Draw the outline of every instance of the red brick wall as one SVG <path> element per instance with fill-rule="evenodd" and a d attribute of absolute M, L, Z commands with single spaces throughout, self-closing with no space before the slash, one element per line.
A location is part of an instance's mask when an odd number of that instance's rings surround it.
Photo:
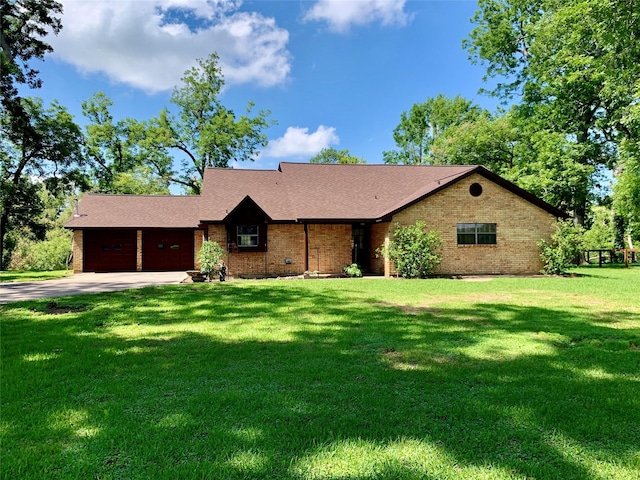
<path fill-rule="evenodd" d="M 318 271 L 321 273 L 341 273 L 344 266 L 351 264 L 352 258 L 352 228 L 351 224 L 310 224 L 308 228 L 309 262 L 308 267 L 309 271 Z"/>
<path fill-rule="evenodd" d="M 235 251 L 226 253 L 224 260 L 227 265 L 228 274 L 238 276 L 244 275 L 251 276 L 278 276 L 302 274 L 304 270 L 304 227 L 300 224 L 269 224 L 267 231 L 267 252 L 249 252 Z M 209 225 L 209 241 L 216 241 L 227 251 L 226 227 L 222 225 Z M 290 259 L 292 263 L 287 263 L 285 259 Z"/>

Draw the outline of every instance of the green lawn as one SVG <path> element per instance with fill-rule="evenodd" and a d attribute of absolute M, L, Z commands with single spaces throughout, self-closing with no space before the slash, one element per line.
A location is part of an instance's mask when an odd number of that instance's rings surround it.
<path fill-rule="evenodd" d="M 55 279 L 68 276 L 72 274 L 72 270 L 57 270 L 55 271 L 0 271 L 0 283 L 9 282 L 37 281 Z"/>
<path fill-rule="evenodd" d="M 1 361 L 0 471 L 3 479 L 191 479 L 640 479 L 640 269 L 584 268 L 573 278 L 496 278 L 489 281 L 364 279 L 252 281 L 167 286 L 115 293 L 10 304 L 0 307 Z"/>

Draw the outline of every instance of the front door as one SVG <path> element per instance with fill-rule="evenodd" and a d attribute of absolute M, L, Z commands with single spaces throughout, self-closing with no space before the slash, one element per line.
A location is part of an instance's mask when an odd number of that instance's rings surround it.
<path fill-rule="evenodd" d="M 365 272 L 369 267 L 369 247 L 368 243 L 369 231 L 368 225 L 354 224 L 352 227 L 352 263 L 358 264 Z"/>

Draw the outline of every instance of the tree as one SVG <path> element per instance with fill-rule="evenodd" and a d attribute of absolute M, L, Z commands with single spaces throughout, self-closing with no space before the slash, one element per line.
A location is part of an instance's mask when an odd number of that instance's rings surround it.
<path fill-rule="evenodd" d="M 110 113 L 111 100 L 102 93 L 97 94 L 83 104 L 83 112 L 90 122 L 86 129 L 88 153 L 101 167 L 94 172 L 100 191 L 112 191 L 114 178 L 118 174 L 142 167 L 151 169 L 154 176 L 153 183 L 167 186 L 171 183 L 180 185 L 189 193 L 199 194 L 205 169 L 209 167 L 228 167 L 232 161 L 252 160 L 259 148 L 267 145 L 267 137 L 262 131 L 271 124 L 268 119 L 269 112 L 260 110 L 255 116 L 249 116 L 255 106 L 249 102 L 245 115 L 238 116 L 221 104 L 219 95 L 225 81 L 217 64 L 218 56 L 212 53 L 206 60 L 199 59 L 197 66 L 185 72 L 181 86 L 174 89 L 170 100 L 177 108 L 177 115 L 172 114 L 170 110 L 164 109 L 155 117 L 141 122 L 130 118 L 115 122 Z M 176 168 L 173 153 L 178 155 L 180 168 Z"/>
<path fill-rule="evenodd" d="M 616 146 L 622 138 L 631 138 L 632 134 L 621 121 L 629 108 L 638 102 L 637 88 L 640 77 L 640 21 L 635 0 L 481 0 L 474 21 L 478 24 L 464 44 L 473 61 L 487 64 L 487 76 L 501 79 L 490 93 L 507 101 L 519 96 L 523 102 L 518 112 L 525 118 L 535 118 L 536 124 L 575 143 L 581 155 L 577 162 L 597 175 L 602 169 L 614 166 Z M 571 203 L 576 221 L 583 223 L 589 198 L 589 182 L 574 191 Z"/>
<path fill-rule="evenodd" d="M 231 162 L 238 161 L 252 160 L 259 147 L 267 145 L 267 138 L 262 130 L 272 124 L 267 119 L 270 112 L 261 110 L 254 117 L 249 116 L 255 106 L 251 102 L 247 105 L 246 115 L 238 116 L 221 104 L 219 96 L 224 80 L 218 64 L 218 56 L 214 53 L 206 59 L 199 59 L 197 66 L 185 72 L 181 86 L 175 88 L 170 101 L 180 110 L 176 117 L 165 110 L 158 117 L 146 123 L 147 131 L 145 147 L 151 151 L 158 150 L 165 152 L 172 150 L 180 152 L 185 158 L 182 162 L 180 173 L 170 170 L 166 165 L 158 166 L 157 170 L 171 175 L 171 181 L 181 185 L 193 193 L 199 194 L 205 169 L 211 167 L 228 167 Z"/>
<path fill-rule="evenodd" d="M 393 136 L 398 150 L 383 152 L 384 162 L 388 164 L 431 164 L 431 148 L 435 140 L 449 127 L 460 124 L 473 119 L 480 115 L 481 110 L 471 102 L 459 96 L 452 99 L 440 94 L 434 98 L 429 98 L 426 102 L 413 105 L 409 112 L 403 112 L 398 126 L 394 129 Z"/>
<path fill-rule="evenodd" d="M 171 180 L 171 170 L 172 158 L 165 150 L 145 148 L 148 138 L 148 133 L 143 123 L 129 118 L 115 122 L 110 110 L 114 103 L 102 92 L 98 92 L 82 103 L 82 113 L 89 121 L 85 128 L 84 145 L 87 157 L 93 160 L 92 179 L 92 189 L 104 193 L 113 193 L 162 194 L 169 193 L 169 184 Z"/>
<path fill-rule="evenodd" d="M 319 153 L 310 159 L 310 163 L 323 164 L 365 164 L 366 162 L 364 158 L 359 158 L 350 154 L 348 149 L 341 150 L 337 150 L 334 148 L 323 148 Z"/>
<path fill-rule="evenodd" d="M 6 264 L 5 243 L 7 232 L 15 228 L 25 227 L 37 237 L 42 237 L 46 230 L 38 218 L 44 207 L 37 193 L 43 184 L 49 192 L 59 192 L 85 185 L 85 177 L 83 172 L 84 158 L 81 150 L 82 138 L 81 131 L 65 108 L 55 102 L 46 110 L 41 100 L 36 98 L 24 98 L 21 107 L 28 121 L 21 130 L 16 130 L 17 124 L 8 111 L 1 111 L 0 128 L 4 139 L 0 144 L 0 256 L 3 260 L 2 267 Z"/>
<path fill-rule="evenodd" d="M 62 5 L 54 0 L 12 0 L 1 2 L 0 7 L 2 28 L 0 32 L 0 103 L 0 109 L 4 110 L 12 121 L 18 123 L 16 130 L 23 131 L 28 124 L 18 90 L 19 85 L 25 85 L 33 89 L 40 87 L 42 82 L 38 77 L 38 71 L 28 64 L 33 59 L 43 59 L 45 54 L 51 52 L 53 48 L 42 39 L 50 32 L 58 34 L 62 27 L 60 19 L 55 16 L 62 14 Z"/>

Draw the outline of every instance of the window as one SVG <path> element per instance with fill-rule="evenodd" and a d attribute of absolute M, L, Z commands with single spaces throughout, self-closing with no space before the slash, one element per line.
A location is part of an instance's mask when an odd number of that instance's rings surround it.
<path fill-rule="evenodd" d="M 474 244 L 485 245 L 496 244 L 496 223 L 459 223 L 457 226 L 457 241 L 458 245 L 476 245 Z"/>
<path fill-rule="evenodd" d="M 259 243 L 258 226 L 256 225 L 238 225 L 237 228 L 237 246 L 241 248 L 244 247 L 257 247 Z"/>

